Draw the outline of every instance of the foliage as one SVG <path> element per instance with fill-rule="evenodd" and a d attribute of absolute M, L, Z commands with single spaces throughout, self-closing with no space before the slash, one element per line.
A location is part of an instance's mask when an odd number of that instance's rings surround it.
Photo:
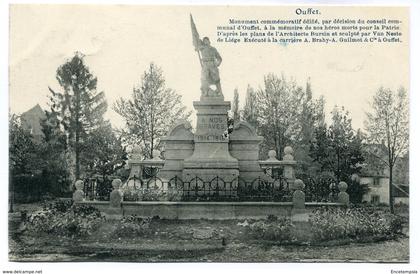
<path fill-rule="evenodd" d="M 67 146 L 67 138 L 64 132 L 60 128 L 60 122 L 57 117 L 57 113 L 49 112 L 47 110 L 45 119 L 41 121 L 42 132 L 44 136 L 42 142 L 38 145 L 39 149 L 37 160 L 42 163 L 42 173 L 44 178 L 49 182 L 50 192 L 57 196 L 62 196 L 62 194 L 70 191 L 71 180 L 70 176 L 71 172 L 71 166 L 68 160 Z"/>
<path fill-rule="evenodd" d="M 285 146 L 290 145 L 296 148 L 295 153 L 296 158 L 301 164 L 300 166 L 306 173 L 311 166 L 312 160 L 309 155 L 309 143 L 313 139 L 314 129 L 317 125 L 324 123 L 324 100 L 321 96 L 318 100 L 313 98 L 309 80 L 307 83 L 306 90 L 296 84 L 294 80 L 287 81 L 284 76 L 279 77 L 273 74 L 269 74 L 264 77 L 264 87 L 255 92 L 253 88 L 248 85 L 244 108 L 241 113 L 241 118 L 254 126 L 257 130 L 258 134 L 264 136 L 264 141 L 261 147 L 260 155 L 263 159 L 267 154 L 268 150 L 275 149 L 277 153 L 277 157 L 281 159 L 283 155 L 283 150 Z"/>
<path fill-rule="evenodd" d="M 58 200 L 53 202 L 47 203 L 44 204 L 43 207 L 44 210 L 50 210 L 54 212 L 59 212 L 63 213 L 69 210 L 70 210 L 73 205 L 73 200 L 71 199 L 60 199 Z"/>
<path fill-rule="evenodd" d="M 310 153 L 311 143 L 315 138 L 315 134 L 316 128 L 325 124 L 324 109 L 325 101 L 322 96 L 317 99 L 313 98 L 310 80 L 309 78 L 306 84 L 305 95 L 302 101 L 302 108 L 299 120 L 299 123 L 301 128 L 297 137 L 293 144 L 295 152 L 294 153 L 295 159 L 300 163 L 297 167 L 296 172 L 312 176 L 316 176 L 320 171 L 318 165 L 315 165 Z"/>
<path fill-rule="evenodd" d="M 409 105 L 407 91 L 402 87 L 395 92 L 388 88 L 380 87 L 374 96 L 371 105 L 373 110 L 367 114 L 367 118 L 365 121 L 365 127 L 368 134 L 368 141 L 372 144 L 383 144 L 387 156 L 379 155 L 373 151 L 371 154 L 379 161 L 383 162 L 389 169 L 389 177 L 390 179 L 389 186 L 391 211 L 393 211 L 393 196 L 392 192 L 393 176 L 393 170 L 398 158 L 408 152 L 409 142 Z"/>
<path fill-rule="evenodd" d="M 124 197 L 124 201 L 180 201 L 182 197 L 183 192 L 172 188 L 166 190 L 154 188 L 142 188 L 140 189 L 126 189 L 123 193 Z"/>
<path fill-rule="evenodd" d="M 139 201 L 140 199 L 140 192 L 138 190 L 132 189 L 128 189 L 123 191 L 123 200 L 126 201 Z"/>
<path fill-rule="evenodd" d="M 69 190 L 69 183 L 64 151 L 65 144 L 62 139 L 58 138 L 54 139 L 47 133 L 44 140 L 39 143 L 34 143 L 33 136 L 27 131 L 22 128 L 16 116 L 12 115 L 10 119 L 10 143 L 9 147 L 10 163 L 10 175 L 11 189 L 16 193 L 15 198 L 19 201 L 35 201 L 48 192 L 56 196 L 64 196 Z"/>
<path fill-rule="evenodd" d="M 314 160 L 319 163 L 322 171 L 330 171 L 334 173 L 338 181 L 346 181 L 350 178 L 352 174 L 360 172 L 364 159 L 362 153 L 362 136 L 360 132 L 355 132 L 352 127 L 348 111 L 335 107 L 332 113 L 332 124 L 327 129 L 325 126 L 321 126 L 315 131 L 316 139 L 311 146 L 311 154 Z"/>
<path fill-rule="evenodd" d="M 95 174 L 103 177 L 103 181 L 108 176 L 116 174 L 119 169 L 123 168 L 127 159 L 128 159 L 125 147 L 123 146 L 121 138 L 118 138 L 114 132 L 109 122 L 105 122 L 102 126 L 94 130 L 88 135 L 84 144 L 83 143 L 84 158 L 81 162 L 86 166 L 90 177 Z"/>
<path fill-rule="evenodd" d="M 237 88 L 235 88 L 234 93 L 234 97 L 232 102 L 231 111 L 229 111 L 228 119 L 227 124 L 228 131 L 227 134 L 228 134 L 232 133 L 235 125 L 240 121 L 239 102 L 239 96 Z"/>
<path fill-rule="evenodd" d="M 248 84 L 244 107 L 241 113 L 241 118 L 245 121 L 246 121 L 250 124 L 255 128 L 257 128 L 257 108 L 256 93 L 253 88 L 249 85 Z"/>
<path fill-rule="evenodd" d="M 49 181 L 41 175 L 36 175 L 21 174 L 17 175 L 10 175 L 11 185 L 11 191 L 13 191 L 13 196 L 12 198 L 14 202 L 18 202 L 25 203 L 40 201 L 45 194 L 50 190 L 49 185 Z"/>
<path fill-rule="evenodd" d="M 234 91 L 234 95 L 232 103 L 231 111 L 232 115 L 231 114 L 234 124 L 236 124 L 238 123 L 240 119 L 239 106 L 239 96 L 238 89 L 235 89 Z"/>
<path fill-rule="evenodd" d="M 98 176 L 96 180 L 96 189 L 95 187 L 96 195 L 97 195 L 96 199 L 101 200 L 109 200 L 110 194 L 111 193 L 113 188 L 112 185 L 112 178 L 106 176 L 106 177 L 101 176 L 101 177 Z"/>
<path fill-rule="evenodd" d="M 329 172 L 321 172 L 321 173 L 312 177 L 306 176 L 308 177 L 298 177 L 304 180 L 305 186 L 305 197 L 306 201 L 315 202 L 324 202 L 331 201 L 330 193 L 333 191 L 336 195 L 336 189 L 330 189 L 331 184 L 335 185 L 336 181 L 335 176 Z"/>
<path fill-rule="evenodd" d="M 360 204 L 362 201 L 364 193 L 365 195 L 369 190 L 369 186 L 366 184 L 360 183 L 360 179 L 354 180 L 355 179 L 346 180 L 348 187 L 346 191 L 349 195 L 349 199 L 351 203 L 356 204 Z"/>
<path fill-rule="evenodd" d="M 324 124 L 315 129 L 315 139 L 311 144 L 310 149 L 310 153 L 315 165 L 318 165 L 321 172 L 332 172 L 336 178 L 337 182 L 344 181 L 348 183 L 349 187 L 347 191 L 350 196 L 351 203 L 360 203 L 362 198 L 363 194 L 367 192 L 367 188 L 357 182 L 350 181 L 351 176 L 356 173 L 360 173 L 365 158 L 363 157 L 362 146 L 363 137 L 360 131 L 354 131 L 351 124 L 351 119 L 348 112 L 343 108 L 338 108 L 336 106 L 332 112 L 332 123 L 328 128 Z"/>
<path fill-rule="evenodd" d="M 262 145 L 263 155 L 267 155 L 264 152 L 274 148 L 279 158 L 283 157 L 283 149 L 286 145 L 290 145 L 297 137 L 301 129 L 299 122 L 300 115 L 302 112 L 302 104 L 304 93 L 301 87 L 297 86 L 296 81 L 287 81 L 284 76 L 280 78 L 272 74 L 264 76 L 264 87 L 258 90 L 256 95 L 257 103 L 257 120 L 259 133 L 264 137 L 264 141 Z"/>
<path fill-rule="evenodd" d="M 153 158 L 153 151 L 159 148 L 160 144 L 160 138 L 166 135 L 170 127 L 174 123 L 176 119 L 186 119 L 190 116 L 190 112 L 186 112 L 186 108 L 181 104 L 181 96 L 177 94 L 173 89 L 166 88 L 162 70 L 151 62 L 148 70 L 144 72 L 139 86 L 133 88 L 132 98 L 128 100 L 121 98 L 115 103 L 113 107 L 116 112 L 124 118 L 126 127 L 122 132 L 122 136 L 127 143 L 134 146 L 140 146 L 144 155 L 148 158 Z"/>
<path fill-rule="evenodd" d="M 37 152 L 37 147 L 34 141 L 30 132 L 24 129 L 21 125 L 19 121 L 19 117 L 13 114 L 9 116 L 9 169 L 12 174 L 25 174 L 35 173 L 39 168 L 39 161 L 36 160 Z"/>
<path fill-rule="evenodd" d="M 107 106 L 103 92 L 97 92 L 96 88 L 97 84 L 97 79 L 90 71 L 84 62 L 84 56 L 80 53 L 76 53 L 72 58 L 58 68 L 56 78 L 62 90 L 57 92 L 50 88 L 50 101 L 51 110 L 46 115 L 53 116 L 58 120 L 60 128 L 67 137 L 67 144 L 71 151 L 75 156 L 75 169 L 74 173 L 76 178 L 80 178 L 81 172 L 80 167 L 82 158 L 84 153 L 82 147 L 89 133 L 101 126 L 103 122 L 103 114 L 105 113 Z"/>
<path fill-rule="evenodd" d="M 396 203 L 395 206 L 395 214 L 406 216 L 409 216 L 409 207 L 408 205 L 401 202 L 400 203 Z"/>
<path fill-rule="evenodd" d="M 35 212 L 29 215 L 25 223 L 26 228 L 29 233 L 45 233 L 63 236 L 84 236 L 92 234 L 99 226 L 103 222 L 104 218 L 98 210 L 92 206 L 72 204 L 69 208 L 67 203 L 62 203 L 60 204 L 51 204 L 46 206 L 43 210 Z"/>
<path fill-rule="evenodd" d="M 32 202 L 41 200 L 43 196 L 50 192 L 56 195 L 62 195 L 65 191 L 61 186 L 66 184 L 65 179 L 66 172 L 64 170 L 57 168 L 58 172 L 54 174 L 48 171 L 51 163 L 46 158 L 47 151 L 44 142 L 39 143 L 35 143 L 32 134 L 27 130 L 22 127 L 18 116 L 12 114 L 9 118 L 9 151 L 10 191 L 13 192 L 12 199 L 18 202 Z M 59 158 L 56 158 L 57 161 L 53 161 L 53 163 L 58 163 Z"/>
<path fill-rule="evenodd" d="M 275 216 L 268 216 L 267 220 L 260 220 L 249 224 L 248 229 L 248 233 L 253 237 L 257 239 L 261 239 L 265 240 L 274 241 L 282 243 L 288 243 L 294 241 L 293 230 L 293 225 L 290 218 L 283 217 L 279 218 L 275 218 Z"/>
<path fill-rule="evenodd" d="M 149 233 L 149 228 L 151 220 L 150 218 L 141 218 L 134 215 L 130 215 L 132 216 L 123 217 L 118 223 L 113 233 L 114 236 L 119 237 L 126 237 L 143 236 Z"/>
<path fill-rule="evenodd" d="M 324 241 L 340 239 L 352 239 L 358 241 L 371 238 L 378 239 L 390 239 L 401 233 L 402 227 L 402 219 L 395 215 L 372 208 L 354 208 L 344 209 L 338 208 L 326 207 L 314 211 L 310 216 L 310 220 L 311 228 L 313 233 L 314 241 Z"/>

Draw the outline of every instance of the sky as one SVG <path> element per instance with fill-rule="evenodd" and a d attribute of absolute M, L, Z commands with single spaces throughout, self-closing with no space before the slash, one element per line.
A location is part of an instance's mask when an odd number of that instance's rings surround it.
<path fill-rule="evenodd" d="M 130 98 L 133 86 L 140 83 L 141 76 L 151 61 L 161 67 L 166 79 L 166 86 L 176 90 L 182 97 L 183 104 L 193 111 L 192 102 L 200 98 L 200 64 L 192 43 L 189 14 L 193 14 L 200 37 L 208 36 L 223 58 L 220 74 L 225 101 L 233 99 L 233 90 L 237 87 L 240 97 L 240 105 L 244 104 L 247 84 L 257 89 L 262 86 L 264 75 L 272 73 L 296 80 L 303 87 L 310 77 L 314 97 L 325 96 L 327 116 L 335 105 L 343 106 L 350 112 L 354 128 L 363 128 L 364 113 L 370 110 L 369 102 L 380 85 L 396 90 L 399 86 L 409 87 L 409 64 L 408 29 L 407 24 L 403 24 L 404 42 L 397 44 L 359 44 L 345 43 L 334 45 L 330 44 L 302 45 L 291 44 L 284 46 L 273 44 L 239 44 L 217 43 L 216 38 L 216 25 L 226 25 L 229 19 L 279 18 L 286 19 L 298 18 L 294 6 L 272 7 L 235 7 L 229 6 L 193 7 L 177 6 L 168 7 L 156 6 L 96 5 L 12 5 L 10 9 L 9 72 L 10 112 L 21 113 L 39 103 L 44 110 L 48 108 L 48 87 L 59 90 L 59 86 L 55 78 L 56 70 L 78 51 L 85 55 L 85 61 L 92 73 L 98 77 L 98 90 L 104 91 L 109 105 L 106 116 L 116 128 L 123 125 L 123 120 L 112 109 L 113 104 L 119 97 Z M 359 8 L 323 7 L 321 18 L 393 18 L 408 19 L 407 9 L 395 8 Z"/>

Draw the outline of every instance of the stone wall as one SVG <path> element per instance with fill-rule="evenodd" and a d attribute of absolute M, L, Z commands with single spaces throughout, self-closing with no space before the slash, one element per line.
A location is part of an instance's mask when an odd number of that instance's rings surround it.
<path fill-rule="evenodd" d="M 283 216 L 291 216 L 293 207 L 292 202 L 286 202 L 282 203 L 278 202 L 168 202 L 164 201 L 136 202 L 131 202 L 123 201 L 120 207 L 110 207 L 109 202 L 97 201 L 84 201 L 79 203 L 93 206 L 97 208 L 109 219 L 117 219 L 124 216 L 135 215 L 142 217 L 152 217 L 156 216 L 167 219 L 208 219 L 212 220 L 235 219 L 265 219 L 268 215 Z M 335 207 L 340 207 L 344 205 L 337 203 L 305 203 L 305 207 L 304 212 L 309 213 L 316 208 L 328 206 Z"/>

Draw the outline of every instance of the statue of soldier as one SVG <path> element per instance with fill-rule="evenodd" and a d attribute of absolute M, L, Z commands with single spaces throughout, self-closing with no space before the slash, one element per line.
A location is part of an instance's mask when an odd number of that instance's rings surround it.
<path fill-rule="evenodd" d="M 198 48 L 201 54 L 201 63 L 202 67 L 201 78 L 201 84 L 202 82 L 201 88 L 202 94 L 206 96 L 212 96 L 211 91 L 215 91 L 215 96 L 219 96 L 222 94 L 218 67 L 221 65 L 222 59 L 216 48 L 210 45 L 210 41 L 208 37 L 204 37 L 202 41 L 200 39 Z M 216 90 L 209 90 L 212 85 L 216 85 Z"/>
<path fill-rule="evenodd" d="M 202 96 L 209 97 L 223 97 L 221 88 L 219 72 L 218 68 L 222 61 L 222 59 L 216 48 L 210 45 L 210 39 L 207 37 L 205 37 L 201 40 L 192 17 L 192 15 L 190 15 L 191 26 L 193 42 L 194 47 L 198 54 L 200 62 L 202 68 L 201 73 L 201 90 Z"/>

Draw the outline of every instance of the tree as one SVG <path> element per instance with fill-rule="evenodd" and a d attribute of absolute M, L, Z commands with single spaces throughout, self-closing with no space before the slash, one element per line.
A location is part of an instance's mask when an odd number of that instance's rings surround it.
<path fill-rule="evenodd" d="M 153 151 L 159 148 L 160 144 L 160 138 L 166 135 L 171 125 L 178 119 L 186 119 L 190 116 L 191 112 L 186 112 L 186 108 L 181 104 L 181 96 L 177 94 L 173 89 L 166 88 L 162 70 L 151 62 L 148 70 L 144 72 L 139 86 L 133 88 L 132 98 L 128 100 L 121 98 L 114 104 L 113 109 L 125 119 L 126 126 L 121 133 L 124 139 L 128 144 L 133 145 L 140 146 L 145 157 L 153 158 Z"/>
<path fill-rule="evenodd" d="M 97 83 L 97 79 L 90 71 L 84 62 L 84 56 L 80 53 L 76 53 L 72 58 L 58 68 L 56 78 L 62 90 L 58 92 L 49 87 L 51 93 L 50 100 L 51 112 L 55 114 L 61 126 L 67 137 L 68 147 L 75 156 L 75 179 L 80 178 L 81 174 L 80 165 L 83 152 L 82 148 L 83 144 L 90 132 L 100 127 L 103 123 L 103 114 L 105 113 L 107 106 L 103 92 L 96 91 Z"/>
<path fill-rule="evenodd" d="M 19 121 L 19 117 L 15 114 L 9 115 L 9 170 L 12 175 L 19 174 L 28 174 L 35 173 L 39 169 L 38 165 L 39 161 L 36 160 L 37 152 L 36 148 L 37 148 L 29 131 L 23 129 Z"/>
<path fill-rule="evenodd" d="M 239 108 L 239 96 L 237 88 L 234 91 L 234 96 L 232 104 L 232 116 L 234 124 L 238 123 L 240 119 Z"/>
<path fill-rule="evenodd" d="M 315 138 L 315 132 L 317 128 L 325 125 L 325 119 L 324 108 L 325 102 L 323 97 L 316 99 L 313 98 L 310 80 L 309 78 L 306 84 L 305 94 L 302 101 L 302 111 L 299 120 L 299 122 L 301 129 L 294 143 L 295 149 L 295 158 L 300 163 L 297 170 L 297 173 L 306 174 L 314 177 L 319 171 L 318 167 L 313 165 L 313 160 L 310 155 L 310 148 L 311 144 Z"/>
<path fill-rule="evenodd" d="M 322 171 L 329 171 L 333 172 L 338 182 L 341 181 L 348 181 L 352 174 L 359 173 L 361 169 L 364 158 L 362 152 L 362 143 L 363 137 L 360 131 L 354 131 L 351 122 L 348 111 L 343 108 L 335 107 L 332 112 L 332 123 L 327 129 L 326 125 L 320 125 L 315 132 L 315 140 L 311 145 L 311 156 L 319 165 Z"/>
<path fill-rule="evenodd" d="M 250 124 L 255 128 L 257 128 L 257 109 L 256 94 L 253 88 L 249 85 L 248 84 L 244 107 L 242 111 L 242 119 Z"/>
<path fill-rule="evenodd" d="M 239 96 L 237 88 L 235 88 L 234 93 L 234 97 L 232 102 L 231 111 L 229 111 L 229 113 L 227 122 L 228 134 L 232 133 L 234 128 L 235 124 L 239 123 L 240 119 L 239 106 Z"/>
<path fill-rule="evenodd" d="M 261 147 L 260 155 L 266 155 L 268 150 L 275 149 L 279 158 L 282 158 L 283 150 L 285 146 L 290 145 L 295 147 L 295 157 L 301 164 L 306 172 L 312 161 L 309 156 L 309 145 L 312 139 L 317 125 L 324 123 L 324 100 L 321 96 L 318 100 L 313 98 L 310 83 L 308 79 L 306 90 L 296 84 L 295 80 L 287 81 L 284 76 L 278 77 L 273 74 L 269 74 L 264 77 L 264 87 L 260 89 L 256 92 L 248 85 L 244 108 L 242 112 L 242 119 L 248 122 L 256 128 L 258 133 L 264 137 L 264 141 Z"/>
<path fill-rule="evenodd" d="M 368 134 L 368 142 L 375 144 L 384 144 L 386 151 L 386 157 L 382 157 L 373 153 L 373 155 L 378 161 L 382 161 L 389 168 L 389 201 L 391 212 L 394 212 L 393 181 L 393 170 L 398 158 L 407 152 L 409 147 L 409 119 L 408 98 L 406 90 L 402 87 L 395 92 L 388 88 L 380 87 L 374 96 L 371 103 L 372 111 L 366 113 L 365 128 Z"/>
<path fill-rule="evenodd" d="M 315 140 L 311 143 L 310 150 L 310 157 L 314 160 L 314 164 L 319 167 L 321 172 L 333 172 L 337 182 L 345 180 L 348 184 L 348 192 L 350 197 L 350 201 L 354 203 L 360 203 L 363 195 L 368 189 L 357 181 L 350 180 L 351 176 L 360 172 L 362 168 L 362 164 L 365 160 L 362 153 L 362 145 L 363 137 L 360 131 L 354 131 L 351 122 L 348 111 L 342 108 L 335 107 L 332 112 L 332 124 L 328 127 L 324 124 L 319 125 L 315 132 Z"/>
<path fill-rule="evenodd" d="M 48 184 L 50 192 L 60 195 L 64 192 L 68 191 L 71 183 L 69 162 L 67 158 L 68 157 L 67 142 L 67 137 L 64 131 L 60 127 L 60 122 L 58 118 L 58 114 L 54 112 L 50 112 L 46 111 L 46 118 L 41 121 L 41 125 L 43 134 L 43 139 L 39 146 L 40 152 L 37 159 L 43 163 L 42 174 Z"/>
<path fill-rule="evenodd" d="M 331 145 L 333 150 L 333 159 L 334 159 L 332 168 L 334 171 L 338 181 L 348 181 L 352 174 L 359 173 L 362 167 L 362 164 L 364 160 L 362 153 L 362 137 L 360 131 L 356 132 L 352 129 L 351 119 L 348 112 L 342 106 L 341 110 L 336 107 L 332 112 L 332 124 L 329 129 L 329 137 L 331 141 Z"/>
<path fill-rule="evenodd" d="M 299 119 L 302 112 L 302 102 L 304 95 L 303 89 L 297 85 L 295 81 L 287 81 L 283 75 L 280 79 L 272 73 L 264 77 L 264 88 L 259 89 L 256 95 L 257 107 L 257 120 L 259 133 L 264 137 L 264 141 L 262 145 L 263 150 L 275 149 L 279 158 L 282 158 L 284 146 L 291 145 L 297 137 L 301 128 L 299 123 Z"/>
<path fill-rule="evenodd" d="M 119 169 L 123 168 L 127 159 L 127 154 L 125 148 L 122 143 L 121 138 L 118 138 L 112 128 L 111 123 L 107 122 L 99 128 L 94 130 L 88 137 L 83 147 L 87 157 L 81 162 L 88 167 L 88 170 L 93 176 L 94 174 L 102 176 L 103 180 L 108 176 L 115 174 Z"/>

